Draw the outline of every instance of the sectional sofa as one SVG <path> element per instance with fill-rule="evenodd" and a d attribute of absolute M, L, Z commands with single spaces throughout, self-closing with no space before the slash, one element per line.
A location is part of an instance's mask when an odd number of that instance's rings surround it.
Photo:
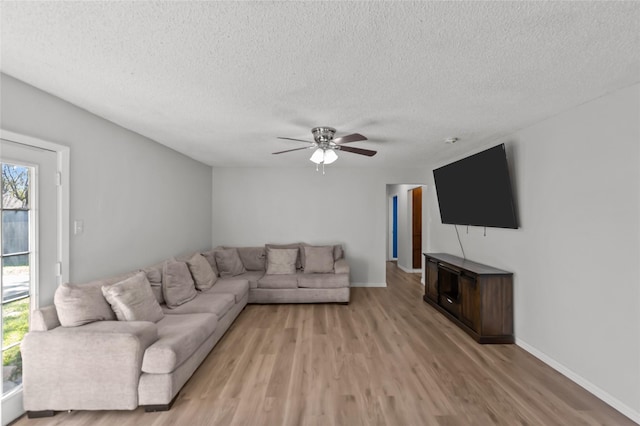
<path fill-rule="evenodd" d="M 315 247 L 304 243 L 283 245 L 268 245 L 261 247 L 218 247 L 211 253 L 216 253 L 216 262 L 210 262 L 220 267 L 221 281 L 245 279 L 249 282 L 249 303 L 263 304 L 276 303 L 325 303 L 329 302 L 348 303 L 350 294 L 349 266 L 344 257 L 344 251 L 342 245 Z M 269 269 L 268 255 L 275 250 L 291 250 L 289 262 L 297 249 L 299 254 L 295 259 L 295 269 L 288 263 L 274 275 Z M 221 250 L 225 249 L 236 250 L 245 270 L 228 268 L 229 262 L 224 262 Z"/>
<path fill-rule="evenodd" d="M 131 410 L 143 405 L 146 411 L 168 410 L 183 386 L 248 303 L 294 303 L 349 302 L 349 269 L 341 246 L 313 246 L 297 243 L 259 247 L 218 247 L 212 250 L 180 256 L 125 274 L 81 284 L 63 284 L 56 291 L 53 305 L 43 307 L 33 312 L 30 331 L 22 342 L 24 408 L 30 417 L 52 416 L 58 410 Z"/>

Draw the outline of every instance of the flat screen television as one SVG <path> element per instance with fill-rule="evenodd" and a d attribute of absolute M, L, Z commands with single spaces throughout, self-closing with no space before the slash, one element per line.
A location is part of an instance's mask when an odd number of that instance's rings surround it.
<path fill-rule="evenodd" d="M 439 168 L 433 171 L 442 223 L 516 229 L 518 227 L 504 143 L 494 147 Z"/>

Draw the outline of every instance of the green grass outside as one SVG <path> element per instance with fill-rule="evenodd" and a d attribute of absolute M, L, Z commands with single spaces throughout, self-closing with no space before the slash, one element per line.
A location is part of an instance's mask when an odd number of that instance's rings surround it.
<path fill-rule="evenodd" d="M 3 324 L 3 338 L 2 347 L 6 348 L 10 345 L 21 341 L 24 336 L 28 331 L 29 325 L 30 297 L 3 304 L 2 306 Z M 12 376 L 17 376 L 21 375 L 22 369 L 22 362 L 20 354 L 19 345 L 3 351 L 2 355 L 3 359 L 3 366 L 16 366 L 17 368 Z"/>

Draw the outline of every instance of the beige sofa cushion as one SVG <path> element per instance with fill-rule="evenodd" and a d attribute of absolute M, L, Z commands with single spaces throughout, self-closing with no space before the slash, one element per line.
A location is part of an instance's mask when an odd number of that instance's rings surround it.
<path fill-rule="evenodd" d="M 249 292 L 249 282 L 245 279 L 239 279 L 234 277 L 234 278 L 221 279 L 211 288 L 203 292 L 207 294 L 213 293 L 217 293 L 232 294 L 235 299 L 235 303 L 240 302 L 243 297 Z"/>
<path fill-rule="evenodd" d="M 96 321 L 109 320 L 115 320 L 116 316 L 103 294 L 101 288 L 108 282 L 100 280 L 85 284 L 75 284 L 65 283 L 60 285 L 56 290 L 54 297 L 54 303 L 56 307 L 58 317 L 61 325 L 65 327 L 73 327 L 78 326 Z"/>
<path fill-rule="evenodd" d="M 156 322 L 162 319 L 164 315 L 153 293 L 145 272 L 141 271 L 133 276 L 120 282 L 102 287 L 102 293 L 111 306 L 119 321 L 145 321 Z"/>
<path fill-rule="evenodd" d="M 89 335 L 103 341 L 109 341 L 109 336 L 104 337 L 107 334 L 114 334 L 129 335 L 136 338 L 140 342 L 140 347 L 144 350 L 158 340 L 158 330 L 157 323 L 153 324 L 149 322 L 137 321 L 97 321 L 78 328 L 71 328 L 59 327 L 54 329 L 49 332 L 51 336 L 61 335 L 72 335 L 75 333 Z M 79 352 L 76 356 L 81 357 L 86 356 Z M 117 353 L 118 348 L 114 347 L 114 353 Z M 67 360 L 67 362 L 72 362 L 72 360 Z M 105 354 L 102 356 L 109 356 Z"/>
<path fill-rule="evenodd" d="M 232 248 L 230 249 L 220 249 L 214 251 L 216 263 L 217 264 L 219 273 L 221 277 L 235 276 L 246 272 L 236 248 Z"/>
<path fill-rule="evenodd" d="M 302 274 L 288 274 L 286 275 L 266 275 L 258 281 L 258 288 L 267 289 L 293 289 L 298 288 L 298 276 Z"/>
<path fill-rule="evenodd" d="M 167 307 L 171 308 L 175 308 L 195 298 L 197 294 L 194 283 L 186 263 L 173 260 L 167 260 L 164 264 L 162 290 Z"/>
<path fill-rule="evenodd" d="M 303 246 L 302 248 L 305 253 L 305 263 L 303 267 L 305 273 L 329 273 L 333 272 L 334 264 L 334 246 Z"/>
<path fill-rule="evenodd" d="M 195 253 L 187 262 L 187 264 L 194 280 L 196 289 L 202 291 L 210 289 L 215 283 L 218 277 L 215 274 L 208 261 L 199 253 Z"/>
<path fill-rule="evenodd" d="M 246 273 L 233 277 L 221 278 L 217 283 L 225 282 L 227 280 L 235 280 L 240 279 L 249 281 L 249 288 L 258 288 L 257 284 L 258 280 L 262 278 L 265 274 L 265 271 L 247 271 Z"/>
<path fill-rule="evenodd" d="M 235 304 L 235 297 L 233 294 L 225 293 L 209 293 L 199 292 L 194 299 L 182 305 L 172 309 L 166 308 L 164 310 L 165 314 L 180 314 L 203 313 L 210 313 L 215 315 L 219 319 L 223 317 Z"/>
<path fill-rule="evenodd" d="M 347 274 L 337 274 L 333 273 L 323 274 L 305 274 L 299 274 L 298 285 L 300 288 L 304 288 L 325 289 L 349 287 L 349 278 Z"/>
<path fill-rule="evenodd" d="M 146 373 L 159 374 L 171 373 L 193 354 L 202 343 L 214 332 L 217 325 L 217 319 L 215 315 L 204 313 L 197 314 L 167 315 L 157 323 L 158 340 L 145 350 L 142 365 L 142 371 Z"/>
<path fill-rule="evenodd" d="M 266 274 L 269 275 L 295 274 L 296 270 L 296 259 L 298 258 L 299 248 L 291 249 L 278 249 L 270 247 L 267 250 L 267 261 Z"/>

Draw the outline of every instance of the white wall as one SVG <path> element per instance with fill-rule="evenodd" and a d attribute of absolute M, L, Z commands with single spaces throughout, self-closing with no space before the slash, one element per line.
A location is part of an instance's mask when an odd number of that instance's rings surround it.
<path fill-rule="evenodd" d="M 640 206 L 640 86 L 636 85 L 581 106 L 490 144 L 505 142 L 511 165 L 521 228 L 517 230 L 488 228 L 484 238 L 482 228 L 459 227 L 467 258 L 514 272 L 515 298 L 515 332 L 518 343 L 569 375 L 627 415 L 640 421 Z M 441 225 L 435 192 L 430 185 L 427 189 L 429 251 L 461 254 L 453 225 Z"/>
<path fill-rule="evenodd" d="M 386 286 L 386 275 L 385 270 L 388 214 L 387 183 L 420 182 L 425 181 L 426 169 L 375 169 L 327 167 L 325 176 L 317 172 L 310 162 L 308 167 L 277 169 L 215 168 L 213 172 L 213 244 L 242 246 L 272 243 L 306 242 L 312 244 L 343 243 L 351 268 L 351 282 L 355 285 Z"/>
<path fill-rule="evenodd" d="M 84 233 L 70 238 L 70 280 L 78 282 L 132 270 L 187 250 L 208 248 L 211 243 L 211 168 L 148 139 L 114 124 L 75 106 L 6 75 L 1 73 L 1 128 L 67 146 L 71 148 L 71 220 L 80 219 L 84 221 Z"/>

